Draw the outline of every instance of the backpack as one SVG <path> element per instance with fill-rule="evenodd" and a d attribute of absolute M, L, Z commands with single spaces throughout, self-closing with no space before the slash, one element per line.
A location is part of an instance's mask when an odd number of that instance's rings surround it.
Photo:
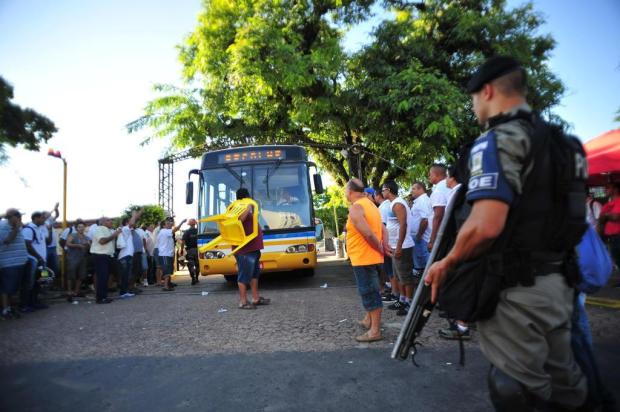
<path fill-rule="evenodd" d="M 531 172 L 523 187 L 521 196 L 517 196 L 511 206 L 503 232 L 483 255 L 462 263 L 454 270 L 449 273 L 440 291 L 439 301 L 442 308 L 450 318 L 471 322 L 488 319 L 493 316 L 502 290 L 516 285 L 531 286 L 535 283 L 535 264 L 542 255 L 551 261 L 558 260 L 565 261 L 562 270 L 570 285 L 576 284 L 579 276 L 574 251 L 575 246 L 580 242 L 587 227 L 585 211 L 587 168 L 583 146 L 577 138 L 565 134 L 561 127 L 548 124 L 529 113 L 520 111 L 515 114 L 496 118 L 491 126 L 518 119 L 526 120 L 530 128 L 531 146 L 524 163 L 524 170 L 533 165 Z M 523 220 L 543 202 L 553 211 L 543 220 L 535 221 L 534 231 L 527 230 Z M 455 212 L 448 218 L 458 221 L 453 226 L 458 231 L 465 219 L 458 217 L 459 211 L 466 207 L 466 189 L 457 193 Z M 464 182 L 469 180 L 469 171 L 462 176 Z M 523 245 L 535 245 L 530 251 Z"/>
<path fill-rule="evenodd" d="M 579 291 L 588 294 L 594 293 L 607 284 L 613 271 L 613 264 L 606 246 L 601 239 L 593 226 L 589 225 L 581 241 L 577 246 L 577 253 L 580 272 L 580 281 L 576 286 Z"/>
<path fill-rule="evenodd" d="M 33 243 L 40 243 L 39 239 L 38 238 L 36 230 L 31 226 L 27 225 L 24 227 L 27 228 L 31 230 L 33 234 L 32 244 Z"/>

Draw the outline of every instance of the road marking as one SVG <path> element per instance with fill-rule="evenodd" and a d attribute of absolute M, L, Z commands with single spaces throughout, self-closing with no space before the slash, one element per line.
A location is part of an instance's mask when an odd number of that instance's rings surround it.
<path fill-rule="evenodd" d="M 587 297 L 586 303 L 592 305 L 610 308 L 619 309 L 620 309 L 620 300 L 614 299 L 605 298 Z"/>

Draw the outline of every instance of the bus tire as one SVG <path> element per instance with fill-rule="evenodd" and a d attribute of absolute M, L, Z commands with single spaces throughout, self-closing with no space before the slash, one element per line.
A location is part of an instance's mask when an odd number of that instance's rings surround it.
<path fill-rule="evenodd" d="M 237 275 L 224 275 L 224 276 L 226 280 L 229 284 L 236 284 L 237 282 Z"/>

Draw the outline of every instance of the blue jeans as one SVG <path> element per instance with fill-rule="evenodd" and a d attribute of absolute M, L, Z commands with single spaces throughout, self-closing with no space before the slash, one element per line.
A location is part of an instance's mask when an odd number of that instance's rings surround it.
<path fill-rule="evenodd" d="M 377 265 L 368 265 L 364 266 L 352 266 L 356 280 L 358 291 L 362 299 L 362 305 L 366 311 L 371 311 L 382 307 L 383 305 L 380 293 L 378 269 Z"/>
<path fill-rule="evenodd" d="M 57 252 L 57 248 L 54 246 L 48 246 L 47 250 L 47 254 L 46 263 L 47 267 L 53 271 L 56 276 L 57 279 L 60 279 L 60 269 L 58 263 L 59 261 Z"/>
<path fill-rule="evenodd" d="M 95 271 L 96 281 L 96 296 L 97 302 L 107 298 L 108 282 L 113 257 L 103 254 L 93 254 L 92 256 L 93 258 Z"/>
<path fill-rule="evenodd" d="M 120 259 L 119 258 L 120 274 L 120 287 L 119 294 L 122 295 L 128 292 L 129 286 L 129 279 L 132 273 L 132 269 L 133 257 L 131 256 L 126 256 Z"/>
<path fill-rule="evenodd" d="M 422 271 L 425 269 L 429 256 L 428 246 L 428 242 L 422 239 L 418 240 L 416 238 L 413 253 L 413 259 L 414 269 L 418 271 Z"/>

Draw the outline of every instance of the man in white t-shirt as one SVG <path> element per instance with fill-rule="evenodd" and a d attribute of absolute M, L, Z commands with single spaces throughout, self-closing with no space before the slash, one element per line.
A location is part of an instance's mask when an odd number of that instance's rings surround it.
<path fill-rule="evenodd" d="M 433 211 L 432 219 L 428 222 L 431 227 L 431 235 L 428 244 L 428 250 L 431 251 L 435 241 L 441 221 L 443 217 L 445 210 L 451 191 L 447 186 L 446 177 L 446 166 L 441 164 L 433 164 L 429 170 L 429 182 L 434 185 L 432 191 L 430 198 L 431 204 Z"/>
<path fill-rule="evenodd" d="M 119 250 L 118 258 L 120 269 L 120 285 L 119 296 L 122 298 L 129 298 L 135 296 L 135 294 L 130 292 L 130 279 L 132 278 L 133 258 L 135 250 L 134 244 L 132 236 L 132 231 L 136 221 L 137 221 L 142 213 L 142 208 L 141 210 L 132 212 L 131 218 L 123 218 L 121 232 L 117 240 L 117 247 Z"/>
<path fill-rule="evenodd" d="M 115 250 L 115 241 L 121 233 L 121 229 L 112 230 L 112 220 L 106 217 L 99 218 L 99 225 L 92 235 L 92 241 L 90 251 L 93 258 L 94 267 L 96 278 L 96 304 L 107 304 L 113 301 L 107 297 L 108 280 L 112 265 L 112 261 Z"/>
<path fill-rule="evenodd" d="M 38 302 L 38 285 L 36 281 L 37 267 L 46 266 L 47 254 L 47 247 L 51 240 L 51 229 L 45 225 L 45 212 L 34 212 L 31 216 L 32 221 L 22 228 L 22 234 L 26 243 L 26 247 L 29 254 L 29 262 L 26 277 L 26 281 L 22 291 L 22 300 L 27 300 L 27 303 L 22 303 L 22 305 L 26 305 L 36 309 L 44 309 L 48 306 Z"/>
<path fill-rule="evenodd" d="M 414 243 L 410 233 L 411 219 L 411 213 L 408 205 L 405 200 L 398 196 L 398 187 L 395 181 L 389 180 L 383 183 L 382 188 L 383 196 L 391 202 L 391 208 L 387 223 L 388 241 L 389 246 L 393 249 L 393 269 L 399 284 L 401 294 L 399 300 L 388 307 L 388 309 L 397 310 L 397 315 L 402 316 L 406 315 L 412 298 L 415 281 L 413 274 L 413 251 Z"/>
<path fill-rule="evenodd" d="M 423 182 L 417 181 L 412 185 L 411 194 L 414 201 L 411 209 L 412 221 L 411 235 L 414 239 L 414 271 L 420 276 L 424 270 L 429 256 L 428 242 L 430 241 L 432 228 L 429 223 L 432 219 L 433 212 L 430 199 L 426 192 L 426 188 Z"/>
<path fill-rule="evenodd" d="M 171 277 L 173 273 L 173 265 L 175 249 L 175 234 L 186 221 L 187 219 L 182 220 L 178 226 L 173 227 L 174 222 L 172 218 L 167 218 L 164 228 L 160 229 L 157 235 L 156 246 L 158 250 L 158 264 L 161 268 L 165 283 L 163 290 L 166 291 L 172 291 L 174 290 L 171 284 Z"/>
<path fill-rule="evenodd" d="M 386 303 L 392 303 L 398 300 L 400 295 L 398 280 L 394 278 L 392 259 L 390 256 L 385 256 L 381 271 L 382 281 L 389 289 L 388 291 L 384 291 L 384 285 L 381 286 L 382 301 Z M 383 190 L 377 189 L 373 197 L 373 201 L 378 207 L 383 225 L 387 227 L 387 223 L 391 208 L 391 202 L 383 196 L 382 191 Z"/>

